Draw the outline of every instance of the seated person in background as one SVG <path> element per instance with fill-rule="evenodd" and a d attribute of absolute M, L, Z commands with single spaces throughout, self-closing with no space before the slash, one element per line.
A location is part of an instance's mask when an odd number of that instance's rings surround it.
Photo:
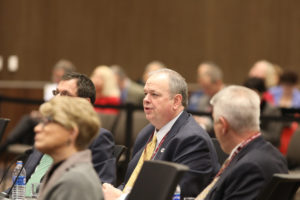
<path fill-rule="evenodd" d="M 93 167 L 91 160 L 91 151 L 86 149 L 89 144 L 96 135 L 100 127 L 99 117 L 90 103 L 82 98 L 81 97 L 56 97 L 45 103 L 40 106 L 40 111 L 42 115 L 41 121 L 35 128 L 36 135 L 35 138 L 35 147 L 43 153 L 47 154 L 53 159 L 53 163 L 43 180 L 39 192 L 38 199 L 47 200 L 55 200 L 60 199 L 69 200 L 87 200 L 104 199 L 102 193 L 100 181 Z"/>
<path fill-rule="evenodd" d="M 103 189 L 106 200 L 116 199 L 125 195 L 130 191 L 143 164 L 144 160 L 163 160 L 186 165 L 191 169 L 185 173 L 180 183 L 181 191 L 181 197 L 189 197 L 196 196 L 212 179 L 218 170 L 219 166 L 217 156 L 211 140 L 209 136 L 196 122 L 192 116 L 185 111 L 187 104 L 187 85 L 183 77 L 175 71 L 166 68 L 151 72 L 144 88 L 145 96 L 143 104 L 146 117 L 150 122 L 138 135 L 133 148 L 133 156 L 129 163 L 123 184 L 117 189 L 108 184 L 103 184 Z"/>
<path fill-rule="evenodd" d="M 147 64 L 145 68 L 141 79 L 138 80 L 137 83 L 143 86 L 144 86 L 149 76 L 149 73 L 153 71 L 155 71 L 159 69 L 165 68 L 165 66 L 162 62 L 155 60 Z"/>
<path fill-rule="evenodd" d="M 118 88 L 117 80 L 112 69 L 107 66 L 99 66 L 94 69 L 91 76 L 91 79 L 95 86 L 96 90 L 96 96 L 95 105 L 119 105 L 121 104 L 120 91 L 119 86 Z M 118 109 L 110 108 L 103 108 L 97 107 L 95 108 L 98 113 L 118 114 Z"/>
<path fill-rule="evenodd" d="M 140 85 L 136 83 L 129 78 L 121 67 L 117 65 L 110 66 L 113 71 L 117 79 L 118 85 L 120 89 L 121 93 L 121 100 L 122 104 L 131 103 L 135 105 L 142 105 L 143 100 L 144 96 L 144 91 L 143 86 Z"/>
<path fill-rule="evenodd" d="M 68 72 L 72 72 L 76 70 L 75 66 L 69 60 L 61 59 L 54 65 L 52 72 L 52 83 L 49 83 L 44 86 L 44 99 L 45 101 L 49 101 L 53 96 L 52 91 L 56 89 L 57 85 L 60 81 L 63 75 Z"/>
<path fill-rule="evenodd" d="M 251 78 L 260 78 L 264 80 L 265 81 L 265 85 L 267 89 L 268 90 L 263 93 L 263 99 L 264 99 L 269 103 L 273 105 L 274 105 L 274 99 L 272 95 L 272 94 L 269 93 L 268 89 L 277 85 L 278 85 L 280 77 L 281 73 L 282 75 L 282 70 L 280 66 L 272 63 L 266 60 L 259 60 L 253 65 L 249 71 L 248 77 Z"/>
<path fill-rule="evenodd" d="M 278 84 L 279 78 L 274 65 L 270 62 L 266 60 L 259 60 L 253 65 L 249 71 L 249 72 L 248 76 L 251 77 L 261 78 L 265 80 L 265 84 L 268 89 Z"/>
<path fill-rule="evenodd" d="M 213 107 L 213 114 L 215 134 L 224 152 L 230 155 L 223 165 L 213 181 L 197 196 L 196 200 L 226 200 L 224 199 L 255 200 L 263 188 L 267 185 L 274 173 L 288 173 L 286 161 L 279 151 L 272 145 L 264 140 L 261 136 L 259 126 L 260 104 L 260 100 L 258 96 L 253 90 L 240 86 L 229 86 L 220 91 L 210 100 Z"/>
<path fill-rule="evenodd" d="M 33 127 L 37 124 L 36 120 L 39 116 L 39 113 L 35 110 L 34 110 L 29 114 L 27 114 L 23 116 L 16 126 L 8 135 L 5 142 L 4 143 L 0 145 L 0 152 L 1 152 L 5 151 L 8 146 L 12 144 L 22 144 L 33 145 L 34 139 L 34 135 Z M 44 100 L 46 101 L 50 100 L 53 96 L 52 91 L 56 89 L 58 83 L 66 72 L 71 72 L 75 70 L 74 66 L 71 62 L 67 60 L 61 59 L 54 66 L 52 72 L 52 79 L 53 83 L 46 84 L 44 87 Z"/>
<path fill-rule="evenodd" d="M 201 88 L 202 93 L 200 96 L 198 91 L 197 93 L 191 95 L 189 103 L 188 109 L 193 111 L 206 112 L 210 113 L 212 111 L 209 102 L 212 96 L 220 90 L 225 86 L 223 82 L 223 75 L 221 69 L 215 64 L 211 62 L 205 62 L 201 64 L 200 64 L 197 71 L 198 83 L 200 88 Z M 195 119 L 199 124 L 201 126 L 207 131 L 211 134 L 213 132 L 212 127 L 212 122 L 211 118 L 203 116 L 194 116 Z"/>
<path fill-rule="evenodd" d="M 284 71 L 280 78 L 279 86 L 274 87 L 270 88 L 269 92 L 273 97 L 275 106 L 286 108 L 300 108 L 300 92 L 297 88 L 298 79 L 298 75 L 295 72 L 291 71 Z"/>
<path fill-rule="evenodd" d="M 263 79 L 254 77 L 253 78 L 249 78 L 244 82 L 244 86 L 253 90 L 259 95 L 261 102 L 260 107 L 260 111 L 262 116 L 281 116 L 281 112 L 280 109 L 272 105 L 265 100 L 263 95 L 266 90 L 265 84 Z M 260 127 L 262 135 L 267 141 L 271 142 L 274 146 L 279 147 L 280 141 L 281 132 L 284 126 L 284 123 L 276 121 L 272 121 L 264 120 L 266 121 L 261 120 Z"/>
<path fill-rule="evenodd" d="M 89 147 L 92 152 L 92 161 L 95 169 L 101 181 L 109 183 L 114 184 L 116 180 L 116 167 L 115 163 L 116 161 L 113 155 L 114 147 L 115 143 L 114 142 L 113 136 L 110 132 L 102 128 L 98 130 L 98 135 L 92 142 Z M 77 73 L 73 72 L 71 73 L 67 73 L 63 76 L 61 81 L 59 82 L 54 94 L 58 96 L 65 96 L 80 97 L 89 101 L 92 105 L 95 100 L 95 88 L 91 80 L 87 76 Z M 40 181 L 48 169 L 52 162 L 50 157 L 34 149 L 33 153 L 29 157 L 27 161 L 24 166 L 26 170 L 26 181 L 27 179 L 26 188 L 26 195 L 30 196 L 31 187 L 31 183 L 41 182 Z M 38 122 L 34 122 L 30 125 L 34 127 Z"/>

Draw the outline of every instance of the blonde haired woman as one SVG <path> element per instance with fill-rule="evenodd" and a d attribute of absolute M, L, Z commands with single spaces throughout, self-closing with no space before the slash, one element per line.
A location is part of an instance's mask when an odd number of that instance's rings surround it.
<path fill-rule="evenodd" d="M 87 148 L 91 141 L 96 136 L 100 126 L 99 117 L 90 103 L 84 99 L 76 97 L 59 96 L 41 105 L 40 110 L 42 117 L 40 122 L 35 128 L 36 135 L 35 138 L 35 147 L 40 151 L 51 156 L 53 160 L 53 164 L 43 179 L 38 199 L 48 200 L 67 199 L 77 200 L 100 199 L 104 199 L 99 178 L 94 170 L 91 160 L 91 152 Z"/>
<path fill-rule="evenodd" d="M 120 94 L 120 90 L 117 83 L 117 80 L 112 69 L 107 66 L 102 65 L 104 66 L 99 66 L 95 68 L 91 76 L 91 79 L 95 86 L 96 90 L 96 100 L 94 104 L 97 105 L 120 105 L 121 103 Z M 119 111 L 118 110 L 109 108 L 97 108 L 96 106 L 96 111 L 102 113 L 111 113 L 115 114 Z"/>

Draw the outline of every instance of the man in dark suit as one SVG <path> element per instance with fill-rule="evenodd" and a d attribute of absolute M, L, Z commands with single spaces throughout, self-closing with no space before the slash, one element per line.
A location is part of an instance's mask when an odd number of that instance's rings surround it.
<path fill-rule="evenodd" d="M 229 199 L 250 200 L 255 199 L 264 187 L 270 180 L 274 173 L 288 173 L 286 162 L 284 158 L 277 149 L 263 139 L 261 135 L 259 126 L 260 106 L 260 100 L 258 95 L 250 89 L 240 86 L 230 86 L 220 91 L 212 98 L 211 103 L 213 107 L 214 131 L 223 151 L 230 155 L 223 165 L 213 181 L 198 195 L 197 200 L 225 200 Z"/>
<path fill-rule="evenodd" d="M 211 140 L 208 135 L 197 123 L 192 116 L 185 111 L 187 103 L 187 85 L 183 77 L 173 70 L 167 69 L 162 69 L 151 73 L 144 88 L 145 96 L 143 104 L 146 117 L 150 122 L 139 134 L 136 140 L 133 151 L 133 156 L 128 166 L 124 182 L 119 188 L 126 192 L 130 190 L 134 183 L 135 175 L 140 162 L 147 153 L 154 140 L 156 144 L 150 159 L 155 160 L 162 160 L 174 162 L 187 165 L 191 169 L 183 177 L 180 183 L 182 197 L 191 196 L 196 196 L 212 179 L 218 170 L 219 166 L 216 153 Z M 108 184 L 103 184 L 103 191 L 107 200 L 116 199 L 123 195 L 122 191 L 115 188 Z"/>
<path fill-rule="evenodd" d="M 109 183 L 114 184 L 116 180 L 116 161 L 113 155 L 114 147 L 114 141 L 113 136 L 108 130 L 104 129 L 100 129 L 97 137 L 93 141 L 89 148 L 92 152 L 92 160 L 94 167 L 100 178 L 103 183 L 105 182 Z M 53 93 L 54 95 L 67 96 L 81 97 L 86 99 L 93 104 L 95 100 L 95 88 L 93 84 L 89 78 L 84 75 L 73 72 L 64 75 L 62 79 L 58 84 L 57 89 Z M 27 173 L 27 180 L 30 181 L 32 175 L 34 174 L 44 155 L 36 150 L 35 149 L 30 156 L 25 164 L 25 168 Z M 31 187 L 30 185 L 26 185 L 27 189 Z M 49 165 L 50 167 L 51 161 Z"/>

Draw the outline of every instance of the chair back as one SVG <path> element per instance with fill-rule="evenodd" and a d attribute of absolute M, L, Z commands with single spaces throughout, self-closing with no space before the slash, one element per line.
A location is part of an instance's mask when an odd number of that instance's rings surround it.
<path fill-rule="evenodd" d="M 228 156 L 228 154 L 227 154 L 222 150 L 220 145 L 217 139 L 215 138 L 211 138 L 217 153 L 219 163 L 220 163 L 221 166 L 227 158 Z"/>
<path fill-rule="evenodd" d="M 145 161 L 142 168 L 130 193 L 127 200 L 142 200 L 140 199 L 147 200 L 168 200 L 172 199 L 175 189 L 185 171 L 190 170 L 187 166 L 175 163 L 164 161 L 154 160 L 149 161 Z"/>
<path fill-rule="evenodd" d="M 289 169 L 293 169 L 298 168 L 300 167 L 300 158 L 299 154 L 300 150 L 300 128 L 298 128 L 294 133 L 292 136 L 288 146 L 287 154 L 286 156 L 289 168 Z"/>
<path fill-rule="evenodd" d="M 116 162 L 118 162 L 121 156 L 127 149 L 124 145 L 115 145 L 113 154 L 116 159 Z"/>
<path fill-rule="evenodd" d="M 116 144 L 120 144 L 125 145 L 128 147 L 126 143 L 126 133 L 125 135 L 126 129 L 126 116 L 127 118 L 126 111 L 121 110 L 118 115 L 112 114 L 102 114 L 104 113 L 99 114 L 102 124 L 103 128 L 110 130 L 114 136 Z M 149 122 L 146 118 L 144 112 L 141 110 L 137 110 L 133 112 L 132 127 L 131 144 L 134 144 L 136 138 L 138 134 Z"/>
<path fill-rule="evenodd" d="M 3 136 L 8 123 L 10 122 L 10 119 L 4 118 L 0 118 L 0 143 L 1 141 Z"/>
<path fill-rule="evenodd" d="M 300 185 L 300 174 L 274 174 L 270 182 L 264 189 L 260 194 L 257 200 L 292 200 L 294 196 Z"/>

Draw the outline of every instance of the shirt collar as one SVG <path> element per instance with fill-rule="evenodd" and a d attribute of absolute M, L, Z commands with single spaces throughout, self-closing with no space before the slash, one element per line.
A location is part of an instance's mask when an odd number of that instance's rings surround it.
<path fill-rule="evenodd" d="M 156 130 L 156 128 L 154 134 L 156 135 L 157 139 L 157 143 L 158 145 L 165 136 L 171 129 L 174 124 L 179 117 L 182 113 L 184 111 L 181 111 L 177 116 L 170 121 L 159 130 Z"/>

